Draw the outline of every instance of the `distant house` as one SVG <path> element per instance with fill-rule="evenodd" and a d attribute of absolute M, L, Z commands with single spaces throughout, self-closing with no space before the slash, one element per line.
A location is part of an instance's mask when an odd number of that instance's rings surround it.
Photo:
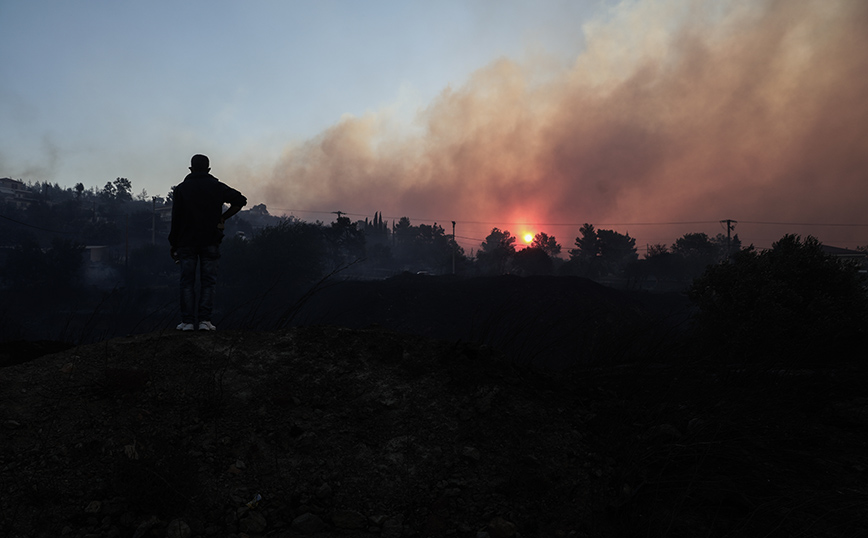
<path fill-rule="evenodd" d="M 19 181 L 10 177 L 0 177 L 0 196 L 7 197 L 23 197 L 27 192 L 27 188 L 22 181 Z"/>
<path fill-rule="evenodd" d="M 101 246 L 85 246 L 85 260 L 92 263 L 103 263 L 108 261 L 108 247 L 100 245 Z"/>
<path fill-rule="evenodd" d="M 157 207 L 155 210 L 159 217 L 161 222 L 171 222 L 172 209 L 172 205 L 166 205 L 161 207 Z"/>
<path fill-rule="evenodd" d="M 14 195 L 18 192 L 22 192 L 26 190 L 26 188 L 23 182 L 10 178 L 0 178 L 0 193 L 7 195 Z"/>
<path fill-rule="evenodd" d="M 857 250 L 853 250 L 837 247 L 825 245 L 821 245 L 821 249 L 827 254 L 846 260 L 851 260 L 858 263 L 861 267 L 861 271 L 868 271 L 868 253 Z"/>
<path fill-rule="evenodd" d="M 14 202 L 19 208 L 28 205 L 32 200 L 28 198 L 29 192 L 23 182 L 9 178 L 0 178 L 0 200 L 7 202 Z"/>

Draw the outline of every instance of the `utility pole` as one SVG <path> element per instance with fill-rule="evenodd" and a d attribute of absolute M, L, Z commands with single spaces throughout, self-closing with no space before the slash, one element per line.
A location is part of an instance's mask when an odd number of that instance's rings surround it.
<path fill-rule="evenodd" d="M 720 220 L 720 224 L 725 224 L 727 232 L 727 259 L 729 259 L 732 254 L 731 251 L 731 232 L 735 227 L 738 221 L 731 219 Z"/>
<path fill-rule="evenodd" d="M 456 271 L 455 264 L 456 254 L 455 231 L 456 221 L 452 221 L 452 239 L 453 243 L 452 262 L 452 274 L 455 275 Z"/>
<path fill-rule="evenodd" d="M 156 244 L 155 236 L 156 222 L 156 198 L 152 196 L 152 245 Z"/>
<path fill-rule="evenodd" d="M 125 222 L 125 253 L 124 257 L 125 271 L 125 279 L 127 286 L 129 283 L 129 213 L 127 212 Z"/>

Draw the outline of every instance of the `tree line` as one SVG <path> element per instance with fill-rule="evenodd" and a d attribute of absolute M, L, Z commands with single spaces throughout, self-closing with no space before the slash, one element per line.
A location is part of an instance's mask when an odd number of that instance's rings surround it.
<path fill-rule="evenodd" d="M 385 277 L 397 273 L 485 275 L 569 275 L 597 279 L 618 279 L 638 287 L 649 281 L 690 282 L 709 265 L 726 259 L 742 248 L 738 235 L 710 237 L 704 233 L 687 233 L 670 245 L 652 245 L 640 260 L 634 238 L 614 230 L 598 229 L 588 222 L 581 227 L 572 247 L 564 252 L 556 238 L 540 231 L 526 248 L 518 249 L 517 238 L 508 231 L 494 227 L 475 252 L 469 255 L 439 223 L 413 225 L 407 216 L 389 224 L 378 211 L 371 219 L 353 221 L 340 213 L 333 223 L 309 222 L 319 247 L 307 249 L 300 259 L 315 273 L 324 273 L 342 266 L 349 275 L 367 278 Z M 135 258 L 132 273 L 141 273 L 140 268 L 155 266 L 141 250 L 153 245 L 165 246 L 172 195 L 150 197 L 144 189 L 136 196 L 130 179 L 119 177 L 99 189 L 78 183 L 71 189 L 48 183 L 27 184 L 26 203 L 7 197 L 1 207 L 0 245 L 8 252 L 4 262 L 19 265 L 4 272 L 7 285 L 27 269 L 23 259 L 38 259 L 40 251 L 82 250 L 85 245 L 106 245 L 111 247 L 111 261 L 127 266 Z M 228 255 L 254 248 L 257 241 L 273 241 L 291 227 L 302 227 L 301 220 L 270 216 L 264 203 L 246 210 L 227 223 Z M 294 241 L 282 247 L 293 255 Z M 236 241 L 253 242 L 244 247 Z"/>
<path fill-rule="evenodd" d="M 713 237 L 701 232 L 688 233 L 679 238 L 670 246 L 659 244 L 650 246 L 644 257 L 640 260 L 634 237 L 612 230 L 595 228 L 593 224 L 586 223 L 580 228 L 572 249 L 568 249 L 568 259 L 560 258 L 562 248 L 555 237 L 542 233 L 536 234 L 528 247 L 517 251 L 515 245 L 518 239 L 507 230 L 493 229 L 482 244 L 476 258 L 481 273 L 488 274 L 514 273 L 521 275 L 565 275 L 580 276 L 593 279 L 614 278 L 622 279 L 628 285 L 640 286 L 649 280 L 686 283 L 700 275 L 707 266 L 724 261 L 743 248 L 738 235 L 728 237 L 722 234 Z"/>
<path fill-rule="evenodd" d="M 518 248 L 519 239 L 508 230 L 493 228 L 475 251 L 468 254 L 440 224 L 414 224 L 406 216 L 390 223 L 377 211 L 373 217 L 355 221 L 340 213 L 332 223 L 302 221 L 296 218 L 271 216 L 263 203 L 243 211 L 228 222 L 222 260 L 227 272 L 242 281 L 254 274 L 260 282 L 275 280 L 303 285 L 336 271 L 353 278 L 384 278 L 401 273 L 476 276 L 510 274 L 522 276 L 549 275 L 576 276 L 619 283 L 622 287 L 645 288 L 663 283 L 667 289 L 684 289 L 710 266 L 729 260 L 744 249 L 738 235 L 687 233 L 669 245 L 652 244 L 640 258 L 634 237 L 609 229 L 598 229 L 589 222 L 580 227 L 571 248 L 563 248 L 555 236 L 538 232 L 526 248 Z M 131 180 L 120 177 L 98 189 L 78 183 L 71 189 L 48 183 L 27 184 L 26 203 L 6 197 L 0 206 L 0 286 L 7 288 L 31 283 L 64 288 L 79 285 L 161 286 L 175 271 L 166 254 L 172 191 L 165 196 L 149 196 L 145 190 L 135 196 Z M 84 255 L 85 246 L 107 246 L 98 271 Z"/>

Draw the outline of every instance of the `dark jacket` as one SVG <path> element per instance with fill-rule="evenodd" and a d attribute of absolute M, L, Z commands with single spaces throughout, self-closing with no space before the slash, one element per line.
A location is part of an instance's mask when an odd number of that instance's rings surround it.
<path fill-rule="evenodd" d="M 239 206 L 245 206 L 248 200 L 238 191 L 221 182 L 207 172 L 194 172 L 187 175 L 183 182 L 174 188 L 173 193 L 172 220 L 169 241 L 172 247 L 201 247 L 219 245 L 222 240 L 223 232 L 217 228 L 222 216 L 224 203 Z"/>

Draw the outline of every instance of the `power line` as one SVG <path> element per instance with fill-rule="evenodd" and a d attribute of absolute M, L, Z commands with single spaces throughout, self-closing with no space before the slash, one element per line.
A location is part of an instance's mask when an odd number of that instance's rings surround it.
<path fill-rule="evenodd" d="M 550 227 L 567 227 L 577 229 L 582 227 L 586 222 L 515 222 L 493 221 L 461 220 L 455 220 L 459 226 L 493 226 L 502 228 L 520 226 L 539 228 Z M 635 227 L 686 226 L 720 224 L 721 220 L 696 220 L 692 221 L 662 221 L 610 222 L 594 223 L 596 228 L 611 227 Z M 848 228 L 863 228 L 868 227 L 866 223 L 791 222 L 734 220 L 730 219 L 731 223 L 739 222 L 746 225 L 763 226 L 802 226 Z M 395 221 L 405 217 L 412 222 L 448 222 L 454 219 L 441 218 L 435 219 L 409 216 L 405 215 L 401 217 L 384 215 L 384 219 Z M 320 213 L 324 215 L 332 214 L 332 211 L 326 211 L 274 208 L 280 211 L 302 213 Z M 484 242 L 483 238 L 460 235 L 456 235 L 455 240 L 465 242 Z M 356 217 L 369 217 L 363 213 L 341 213 L 345 215 Z M 655 240 L 647 240 L 647 244 L 655 243 Z M 647 249 L 647 247 L 638 247 L 639 250 Z M 657 242 L 669 240 L 661 238 Z"/>
<path fill-rule="evenodd" d="M 4 219 L 23 226 L 47 232 L 58 234 L 72 234 L 76 232 L 60 231 L 44 228 L 25 223 L 0 214 L 0 218 Z"/>
<path fill-rule="evenodd" d="M 274 208 L 269 208 L 288 213 L 309 213 L 332 214 L 337 213 L 336 211 L 326 210 L 310 210 L 296 209 Z M 352 213 L 340 211 L 340 215 L 359 216 L 369 216 L 366 214 Z"/>
<path fill-rule="evenodd" d="M 460 224 L 488 225 L 499 226 L 506 225 L 568 227 L 582 227 L 587 222 L 516 222 L 461 220 L 455 221 Z M 706 220 L 704 221 L 668 221 L 650 222 L 646 221 L 634 222 L 607 222 L 593 223 L 596 227 L 605 226 L 660 226 L 718 224 L 720 220 Z M 765 225 L 810 226 L 849 227 L 868 227 L 868 223 L 826 223 L 792 222 L 758 221 L 738 220 L 742 224 Z M 385 219 L 398 220 L 405 217 L 412 221 L 420 222 L 446 222 L 452 219 L 436 218 L 410 217 L 405 215 L 400 217 L 385 215 Z M 335 211 L 273 208 L 279 211 L 287 212 L 331 214 Z M 342 215 L 364 217 L 370 216 L 364 213 L 341 212 Z"/>
<path fill-rule="evenodd" d="M 460 224 L 499 225 L 547 226 L 564 226 L 579 227 L 583 226 L 586 222 L 562 223 L 530 222 L 477 221 L 470 220 L 457 220 L 456 222 Z M 636 222 L 614 223 L 601 223 L 595 225 L 597 226 L 611 226 L 676 225 L 699 224 L 713 224 L 719 221 L 683 221 L 661 222 Z M 412 221 L 431 222 L 446 222 L 452 219 L 439 218 L 411 217 L 404 215 L 400 217 L 396 216 L 384 215 L 386 219 L 398 220 L 405 217 Z M 311 210 L 276 208 L 273 209 L 287 213 L 312 213 L 331 214 L 335 213 L 334 211 L 322 210 Z M 370 215 L 363 213 L 341 212 L 342 215 L 365 217 Z"/>
<path fill-rule="evenodd" d="M 862 224 L 854 223 L 856 224 L 838 223 L 821 223 L 787 222 L 750 221 L 746 221 L 742 220 L 738 222 L 745 224 L 768 225 L 804 226 L 817 226 L 840 227 L 868 227 L 868 224 Z"/>

